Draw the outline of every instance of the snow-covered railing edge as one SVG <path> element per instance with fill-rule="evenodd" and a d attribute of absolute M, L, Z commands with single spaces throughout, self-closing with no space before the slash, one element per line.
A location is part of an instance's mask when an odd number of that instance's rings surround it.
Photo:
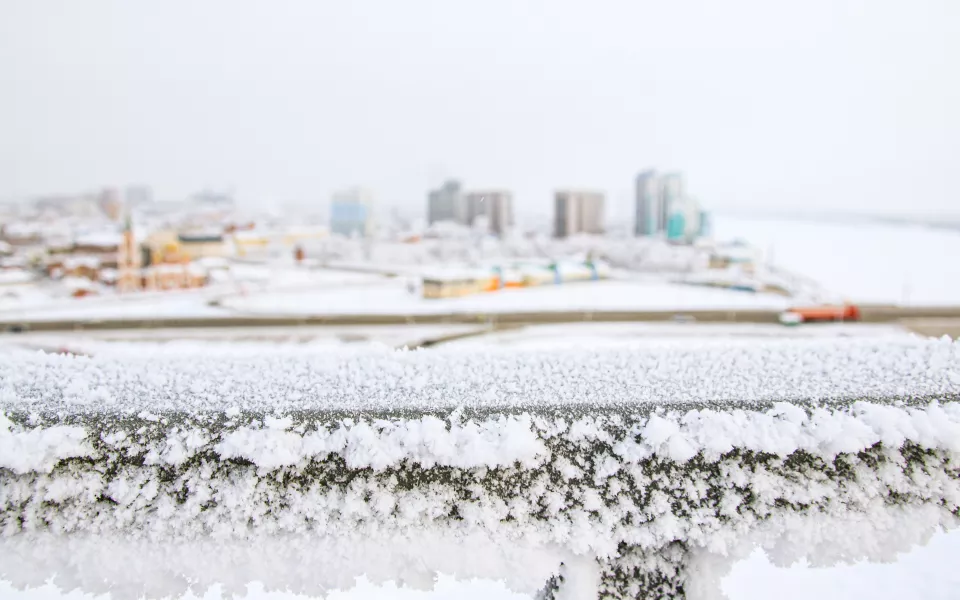
<path fill-rule="evenodd" d="M 960 509 L 960 402 L 945 396 L 941 402 L 858 402 L 837 407 L 777 403 L 765 410 L 662 410 L 633 415 L 624 411 L 536 414 L 512 411 L 470 419 L 457 410 L 445 416 L 377 418 L 317 414 L 250 416 L 238 410 L 206 417 L 144 413 L 124 419 L 77 415 L 8 414 L 0 419 L 1 552 L 12 569 L 1 574 L 14 579 L 37 570 L 38 547 L 56 555 L 59 535 L 72 543 L 65 581 L 81 577 L 79 571 L 100 574 L 120 592 L 165 596 L 170 587 L 154 589 L 140 567 L 136 584 L 112 567 L 104 573 L 103 539 L 124 547 L 141 543 L 170 544 L 189 556 L 211 538 L 225 545 L 265 547 L 263 539 L 284 536 L 305 539 L 348 540 L 355 545 L 385 535 L 410 540 L 433 539 L 449 530 L 476 537 L 492 556 L 512 544 L 538 567 L 507 582 L 521 591 L 531 591 L 531 578 L 551 579 L 541 598 L 574 586 L 581 594 L 585 586 L 610 598 L 697 594 L 708 587 L 705 568 L 752 536 L 800 535 L 796 520 L 821 518 L 850 528 L 868 514 L 874 524 L 906 519 L 923 528 L 955 526 Z M 872 547 L 855 548 L 845 557 L 871 556 Z M 392 577 L 415 580 L 407 563 Z M 140 548 L 137 554 L 162 565 L 157 553 Z M 830 532 L 824 529 L 810 549 L 821 549 Z M 192 572 L 195 587 L 217 582 Z M 302 590 L 325 589 L 335 578 Z M 96 545 L 78 542 L 93 534 Z"/>
<path fill-rule="evenodd" d="M 889 557 L 887 552 L 907 549 L 937 527 L 956 527 L 960 505 L 960 344 L 945 340 L 898 338 L 678 345 L 616 349 L 521 352 L 505 350 L 415 352 L 237 348 L 217 352 L 118 352 L 79 357 L 10 352 L 0 367 L 0 575 L 19 586 L 42 585 L 55 573 L 57 586 L 123 597 L 162 597 L 221 583 L 228 592 L 255 578 L 271 588 L 314 593 L 352 585 L 354 575 L 428 587 L 434 572 L 501 579 L 512 589 L 549 596 L 627 598 L 710 594 L 724 566 L 748 544 L 778 545 L 777 554 L 826 561 Z"/>

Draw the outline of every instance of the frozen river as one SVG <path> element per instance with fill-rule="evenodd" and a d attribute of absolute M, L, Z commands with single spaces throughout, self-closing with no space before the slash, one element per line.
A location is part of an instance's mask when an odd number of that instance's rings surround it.
<path fill-rule="evenodd" d="M 715 218 L 714 234 L 721 240 L 739 238 L 761 248 L 774 265 L 815 280 L 828 289 L 856 302 L 915 305 L 960 305 L 960 232 L 933 229 L 927 227 L 870 223 L 834 223 L 779 219 L 734 217 L 720 215 Z"/>

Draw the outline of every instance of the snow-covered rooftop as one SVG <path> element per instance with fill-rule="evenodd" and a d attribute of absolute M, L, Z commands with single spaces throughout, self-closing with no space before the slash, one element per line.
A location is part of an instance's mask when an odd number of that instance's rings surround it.
<path fill-rule="evenodd" d="M 74 241 L 77 246 L 85 246 L 105 248 L 111 248 L 119 246 L 122 241 L 122 234 L 115 231 L 102 231 L 87 233 L 76 237 Z"/>
<path fill-rule="evenodd" d="M 0 285 L 11 285 L 29 283 L 36 279 L 34 275 L 28 271 L 20 269 L 8 269 L 6 270 L 0 271 Z"/>

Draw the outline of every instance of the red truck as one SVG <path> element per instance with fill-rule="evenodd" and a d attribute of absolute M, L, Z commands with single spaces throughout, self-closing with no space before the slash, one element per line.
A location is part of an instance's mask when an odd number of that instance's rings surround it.
<path fill-rule="evenodd" d="M 849 304 L 838 306 L 829 306 L 795 307 L 788 310 L 780 316 L 780 321 L 786 324 L 792 324 L 804 322 L 859 321 L 861 317 L 859 308 L 855 305 Z"/>

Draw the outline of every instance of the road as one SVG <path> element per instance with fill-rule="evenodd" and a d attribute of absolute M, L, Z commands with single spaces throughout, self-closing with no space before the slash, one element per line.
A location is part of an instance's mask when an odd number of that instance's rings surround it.
<path fill-rule="evenodd" d="M 27 331 L 50 332 L 149 329 L 276 327 L 454 324 L 499 326 L 512 325 L 589 322 L 641 322 L 692 321 L 704 323 L 778 323 L 780 311 L 763 309 L 737 309 L 733 310 L 703 310 L 681 311 L 664 310 L 588 312 L 582 311 L 474 313 L 442 313 L 419 315 L 389 314 L 370 314 L 295 316 L 237 315 L 140 319 L 0 320 L 0 331 L 15 332 Z M 868 323 L 900 323 L 926 335 L 954 334 L 960 330 L 960 306 L 923 307 L 861 306 L 861 321 Z"/>

